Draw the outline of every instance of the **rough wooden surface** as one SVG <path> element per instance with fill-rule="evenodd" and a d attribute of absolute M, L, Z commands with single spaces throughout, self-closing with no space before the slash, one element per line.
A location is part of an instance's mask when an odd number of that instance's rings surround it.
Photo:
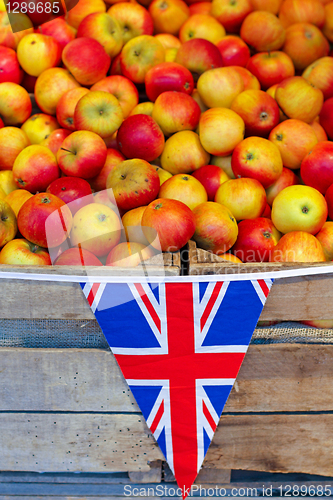
<path fill-rule="evenodd" d="M 139 412 L 139 409 L 119 369 L 111 352 L 95 349 L 46 349 L 0 348 L 0 411 L 34 411 Z M 333 345 L 280 344 L 251 345 L 249 349 L 225 408 L 225 412 L 333 411 Z"/>
<path fill-rule="evenodd" d="M 333 319 L 333 273 L 325 275 L 318 275 L 290 278 L 283 278 L 276 281 L 273 285 L 260 317 L 261 321 L 293 321 L 327 319 Z M 254 272 L 259 272 L 292 269 L 304 267 L 332 266 L 332 262 L 322 263 L 270 263 L 238 264 L 231 264 L 213 254 L 197 248 L 194 242 L 189 242 L 188 258 L 189 262 L 189 274 L 194 275 Z"/>
<path fill-rule="evenodd" d="M 78 471 L 93 472 L 149 470 L 148 461 L 164 459 L 141 416 L 134 414 L 78 414 L 1 413 L 0 418 L 1 431 L 0 438 L 0 470 L 61 471 Z M 203 465 L 208 468 L 224 468 L 278 472 L 289 472 L 294 471 L 313 474 L 333 475 L 332 451 L 333 447 L 333 414 L 307 414 L 223 415 Z"/>
<path fill-rule="evenodd" d="M 47 274 L 56 274 L 92 276 L 141 276 L 144 272 L 139 268 L 84 267 L 76 266 L 18 266 L 0 265 L 0 282 L 1 286 L 0 307 L 0 318 L 9 319 L 94 319 L 94 316 L 83 294 L 79 283 L 30 281 L 1 279 L 1 273 L 10 271 L 17 272 Z M 147 266 L 148 275 L 159 275 L 178 276 L 180 272 L 180 256 L 178 252 L 174 254 L 169 253 L 154 257 L 145 262 Z M 158 265 L 163 257 L 164 266 Z"/>
<path fill-rule="evenodd" d="M 212 467 L 228 467 L 235 469 L 280 472 L 286 472 L 295 471 L 312 474 L 329 475 L 333 474 L 332 452 L 333 448 L 333 414 L 290 414 L 276 415 L 223 415 L 204 462 Z"/>

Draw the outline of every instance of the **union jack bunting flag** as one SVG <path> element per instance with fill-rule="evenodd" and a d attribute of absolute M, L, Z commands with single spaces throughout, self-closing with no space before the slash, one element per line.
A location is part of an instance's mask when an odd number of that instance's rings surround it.
<path fill-rule="evenodd" d="M 134 396 L 178 483 L 186 497 L 199 471 L 219 421 L 224 406 L 232 388 L 273 281 L 272 279 L 249 280 L 242 281 L 176 282 L 154 284 L 142 283 L 81 283 L 82 289 Z"/>

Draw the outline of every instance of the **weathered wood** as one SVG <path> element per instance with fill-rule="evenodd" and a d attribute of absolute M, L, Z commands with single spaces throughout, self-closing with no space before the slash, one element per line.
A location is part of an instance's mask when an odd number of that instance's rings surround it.
<path fill-rule="evenodd" d="M 333 319 L 333 273 L 325 275 L 318 275 L 290 278 L 283 278 L 276 281 L 273 285 L 259 320 L 266 321 L 295 321 L 325 319 Z M 197 249 L 194 242 L 189 242 L 189 255 L 190 263 L 189 272 L 192 275 L 219 274 L 272 271 L 309 267 L 333 266 L 331 262 L 321 263 L 264 263 L 232 264 L 202 249 Z"/>
<path fill-rule="evenodd" d="M 0 450 L 0 470 L 50 472 L 82 471 L 86 472 L 139 471 L 146 471 L 150 469 L 148 461 L 163 460 L 163 456 L 141 415 L 133 414 L 49 413 L 5 413 L 0 413 Z"/>
<path fill-rule="evenodd" d="M 158 460 L 159 461 L 154 461 L 149 463 L 150 470 L 146 471 L 139 472 L 135 471 L 131 471 L 127 474 L 129 474 L 129 479 L 134 483 L 160 483 L 162 478 L 162 461 Z"/>
<path fill-rule="evenodd" d="M 251 470 L 277 472 L 300 472 L 312 474 L 329 475 L 333 474 L 332 452 L 333 448 L 333 414 L 290 414 L 280 415 L 223 415 L 205 459 L 205 465 L 212 467 L 229 467 L 233 469 Z"/>
<path fill-rule="evenodd" d="M 37 411 L 138 412 L 139 409 L 130 391 L 111 352 L 97 349 L 50 349 L 0 348 L 0 411 Z M 333 411 L 333 345 L 281 344 L 268 345 L 250 345 L 249 349 L 225 408 L 226 412 Z"/>
<path fill-rule="evenodd" d="M 194 483 L 198 485 L 211 484 L 225 484 L 230 483 L 231 475 L 231 469 L 216 469 L 202 468 L 199 473 Z"/>
<path fill-rule="evenodd" d="M 30 281 L 1 279 L 0 318 L 9 319 L 94 319 L 94 316 L 83 294 L 79 283 Z M 61 266 L 18 266 L 0 265 L 0 279 L 2 272 L 18 272 L 44 274 L 53 274 L 88 276 L 140 276 L 144 274 L 142 268 L 99 267 Z M 180 260 L 179 251 L 174 254 L 169 253 L 154 257 L 146 261 L 148 275 L 157 275 L 178 276 L 180 272 Z M 160 265 L 162 259 L 164 266 Z"/>
<path fill-rule="evenodd" d="M 72 414 L 2 413 L 0 417 L 1 432 L 0 437 L 0 470 L 63 471 L 122 471 L 149 470 L 148 461 L 163 460 L 162 454 L 140 416 L 127 414 Z M 204 468 L 226 468 L 248 470 L 260 470 L 274 472 L 299 472 L 324 475 L 333 475 L 332 451 L 333 447 L 333 414 L 325 414 L 223 415 L 204 462 Z"/>

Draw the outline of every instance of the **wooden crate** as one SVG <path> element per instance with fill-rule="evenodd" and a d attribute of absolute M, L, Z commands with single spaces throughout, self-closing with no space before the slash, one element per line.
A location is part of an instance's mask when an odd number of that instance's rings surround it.
<path fill-rule="evenodd" d="M 286 343 L 279 343 L 263 345 L 251 345 L 227 404 L 212 444 L 207 454 L 206 463 L 221 467 L 228 466 L 232 469 L 241 469 L 274 472 L 300 472 L 327 476 L 333 474 L 333 442 L 332 438 L 333 422 L 332 386 L 333 344 L 307 343 L 291 343 L 285 338 Z M 264 321 L 295 321 L 333 318 L 333 274 L 279 279 L 274 283 L 260 318 Z M 190 275 L 204 275 L 279 270 L 302 267 L 302 264 L 260 263 L 238 265 L 227 262 L 204 250 L 197 248 L 195 243 L 191 241 L 188 246 L 188 271 Z M 303 264 L 308 268 L 312 264 Z"/>
<path fill-rule="evenodd" d="M 333 273 L 325 275 L 315 275 L 280 279 L 273 285 L 259 320 L 266 321 L 294 321 L 328 319 L 333 319 Z M 182 259 L 188 263 L 188 271 L 190 275 L 232 274 L 242 272 L 261 272 L 294 269 L 302 267 L 332 266 L 332 262 L 322 263 L 260 263 L 236 264 L 230 263 L 211 253 L 196 247 L 195 241 L 189 241 L 187 252 Z"/>

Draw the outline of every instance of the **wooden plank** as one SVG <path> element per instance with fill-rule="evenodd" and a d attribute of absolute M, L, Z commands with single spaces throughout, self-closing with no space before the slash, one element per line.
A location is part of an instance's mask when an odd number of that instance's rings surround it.
<path fill-rule="evenodd" d="M 148 463 L 155 460 L 163 460 L 163 455 L 141 416 L 136 414 L 47 413 L 10 413 L 2 412 L 0 416 L 0 450 L 0 470 L 48 472 L 60 472 L 73 471 L 96 472 L 147 471 L 151 468 Z"/>
<path fill-rule="evenodd" d="M 333 273 L 329 274 L 280 279 L 274 283 L 259 320 L 266 321 L 295 321 L 325 319 L 333 319 Z M 285 270 L 306 267 L 313 267 L 332 266 L 332 262 L 320 263 L 265 263 L 243 264 L 231 264 L 204 250 L 196 248 L 195 242 L 189 242 L 190 275 L 220 274 Z"/>
<path fill-rule="evenodd" d="M 55 472 L 76 471 L 95 472 L 149 470 L 148 461 L 163 460 L 163 456 L 140 416 L 127 414 L 71 414 L 1 413 L 0 418 L 1 431 L 0 440 L 0 470 L 17 470 Z M 304 414 L 245 415 L 223 415 L 204 462 L 205 468 L 237 469 L 276 472 L 298 472 L 325 475 L 333 475 L 332 451 L 333 447 L 333 414 Z"/>
<path fill-rule="evenodd" d="M 154 461 L 149 463 L 150 469 L 147 471 L 131 471 L 128 473 L 130 481 L 134 483 L 160 483 L 162 479 L 162 460 L 157 460 L 159 461 Z"/>
<path fill-rule="evenodd" d="M 97 349 L 44 349 L 0 348 L 0 411 L 48 411 L 129 412 L 138 412 L 139 409 L 125 381 L 111 352 Z M 281 344 L 270 344 L 266 345 L 250 345 L 249 349 L 225 408 L 225 412 L 333 411 L 333 345 Z"/>
<path fill-rule="evenodd" d="M 51 282 L 12 280 L 1 279 L 0 318 L 7 319 L 94 319 L 94 316 L 83 294 L 79 283 Z M 144 274 L 141 267 L 132 268 L 90 267 L 91 268 L 76 266 L 18 266 L 0 265 L 0 272 L 22 272 L 26 273 L 95 276 L 140 276 Z M 180 257 L 178 253 L 158 255 L 146 261 L 148 275 L 157 275 L 178 276 L 180 272 Z M 164 266 L 157 264 L 161 262 L 163 258 Z"/>
<path fill-rule="evenodd" d="M 298 472 L 328 476 L 333 474 L 333 414 L 290 414 L 276 415 L 223 415 L 205 459 L 205 465 L 212 467 L 275 472 Z"/>

